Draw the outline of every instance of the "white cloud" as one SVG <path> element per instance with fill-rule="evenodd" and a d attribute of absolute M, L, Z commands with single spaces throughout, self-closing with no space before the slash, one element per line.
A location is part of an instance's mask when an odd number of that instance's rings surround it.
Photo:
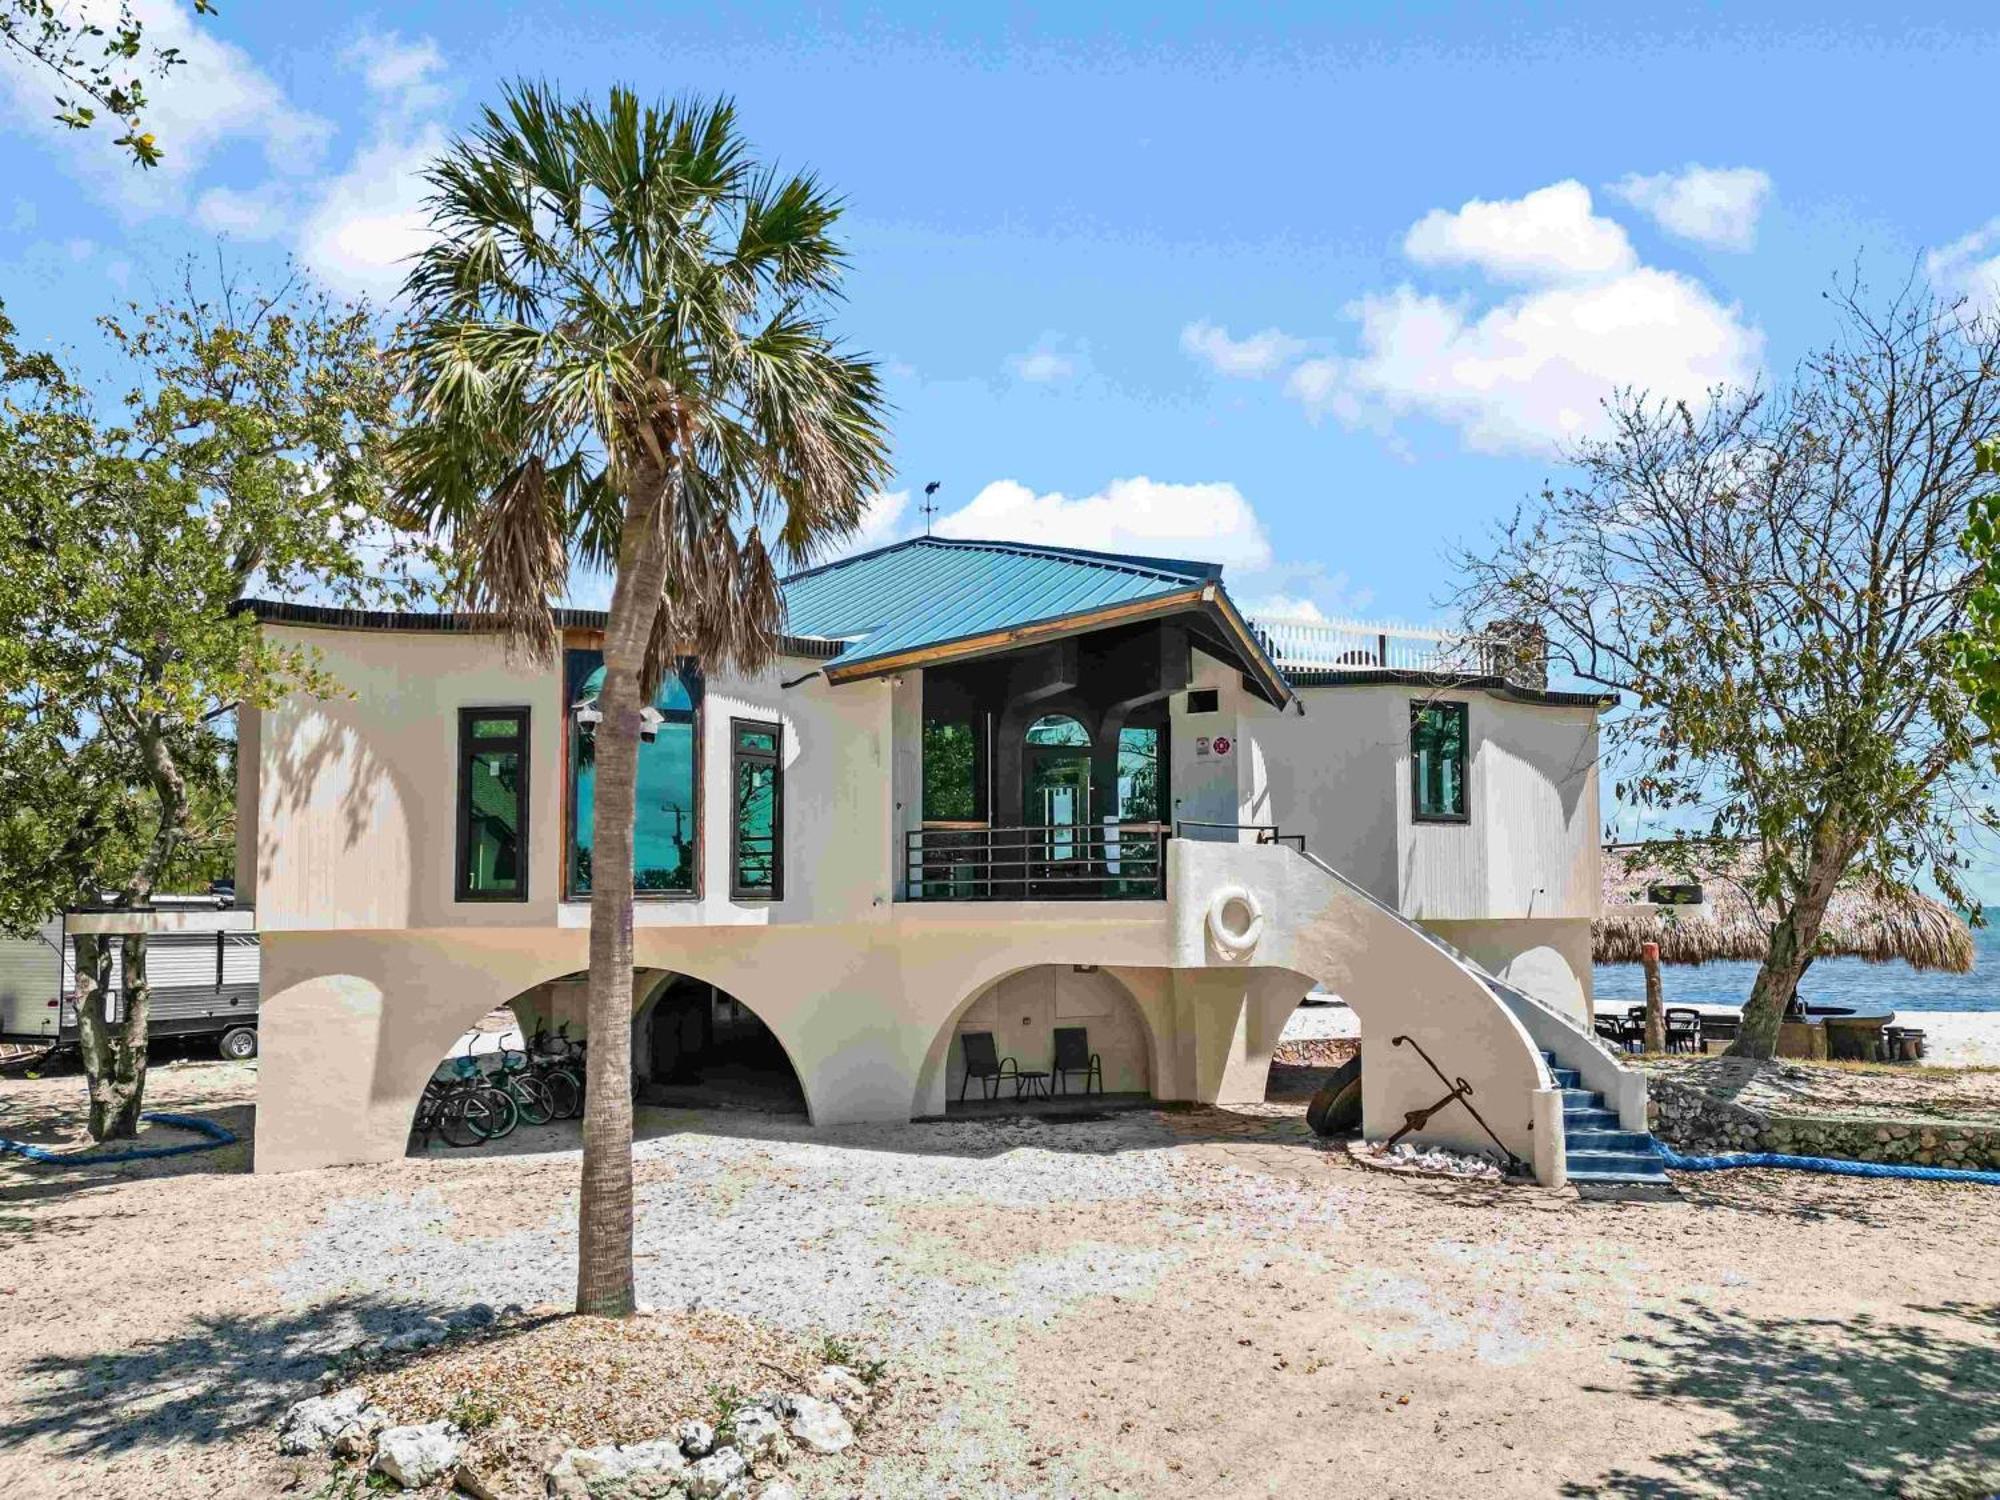
<path fill-rule="evenodd" d="M 808 565 L 815 565 L 866 552 L 902 539 L 911 533 L 914 516 L 910 490 L 874 493 L 865 503 L 862 520 L 857 530 L 834 546 L 810 559 Z"/>
<path fill-rule="evenodd" d="M 1357 327 L 1352 351 L 1303 360 L 1290 369 L 1285 388 L 1313 417 L 1387 429 L 1398 416 L 1419 415 L 1447 424 L 1474 450 L 1548 453 L 1601 430 L 1603 400 L 1623 386 L 1660 398 L 1700 400 L 1714 387 L 1754 381 L 1763 353 L 1763 336 L 1741 313 L 1691 277 L 1639 263 L 1622 228 L 1594 212 L 1587 188 L 1568 180 L 1515 200 L 1469 203 L 1454 212 L 1434 211 L 1411 228 L 1405 247 L 1421 265 L 1474 267 L 1493 280 L 1525 284 L 1505 295 L 1431 292 L 1407 284 L 1362 295 L 1343 310 Z"/>
<path fill-rule="evenodd" d="M 428 105 L 439 100 L 435 94 L 426 96 L 419 91 L 431 88 L 432 75 L 444 69 L 444 56 L 430 37 L 406 42 L 398 33 L 364 33 L 347 50 L 342 60 L 359 69 L 370 92 L 400 95 L 405 101 Z"/>
<path fill-rule="evenodd" d="M 1995 218 L 1966 236 L 1927 255 L 1925 263 L 1926 274 L 1940 295 L 1955 300 L 1963 298 L 1973 313 L 2000 313 L 2000 218 Z"/>
<path fill-rule="evenodd" d="M 1420 266 L 1474 266 L 1496 281 L 1533 284 L 1615 276 L 1632 269 L 1637 259 L 1623 228 L 1593 212 L 1589 189 L 1569 179 L 1512 200 L 1471 200 L 1454 212 L 1433 210 L 1408 230 L 1403 246 L 1405 254 Z"/>
<path fill-rule="evenodd" d="M 430 239 L 429 219 L 422 203 L 428 192 L 422 173 L 447 144 L 446 128 L 434 117 L 445 95 L 433 78 L 444 66 L 444 56 L 429 38 L 407 41 L 393 33 L 367 33 L 343 53 L 343 63 L 360 74 L 375 108 L 369 138 L 341 171 L 325 181 L 299 218 L 299 255 L 318 275 L 343 292 L 387 300 L 396 294 L 409 268 L 409 259 Z"/>
<path fill-rule="evenodd" d="M 1631 174 L 1609 188 L 1611 193 L 1648 214 L 1667 232 L 1715 248 L 1746 251 L 1754 246 L 1757 222 L 1772 185 L 1769 175 L 1755 168 L 1710 168 L 1692 164 L 1677 173 Z"/>
<path fill-rule="evenodd" d="M 1417 412 L 1458 428 L 1469 446 L 1482 451 L 1549 451 L 1599 429 L 1602 400 L 1619 386 L 1641 388 L 1656 397 L 1700 400 L 1712 386 L 1748 384 L 1762 357 L 1762 335 L 1698 284 L 1674 273 L 1643 266 L 1613 280 L 1546 289 L 1480 311 L 1464 300 L 1448 300 L 1404 287 L 1363 298 L 1349 309 L 1360 325 L 1358 353 L 1308 362 L 1294 372 L 1288 388 L 1312 412 L 1354 423 Z"/>
<path fill-rule="evenodd" d="M 386 299 L 394 296 L 408 270 L 408 261 L 429 239 L 429 221 L 421 203 L 428 191 L 421 174 L 448 142 L 443 127 L 432 122 L 407 135 L 392 133 L 362 149 L 343 171 L 328 181 L 300 227 L 300 257 L 326 281 L 342 291 Z"/>
<path fill-rule="evenodd" d="M 1088 370 L 1087 352 L 1052 332 L 1043 334 L 1029 350 L 1008 357 L 1005 367 L 1019 380 L 1031 383 L 1048 384 L 1071 380 Z"/>
<path fill-rule="evenodd" d="M 177 48 L 185 62 L 159 78 L 143 74 L 148 103 L 143 119 L 160 142 L 165 158 L 156 170 L 141 172 L 108 143 L 112 121 L 67 140 L 80 176 L 102 197 L 136 214 L 183 208 L 188 183 L 218 150 L 236 141 L 256 142 L 273 172 L 304 173 L 316 167 L 331 129 L 326 120 L 296 107 L 242 49 L 221 38 L 217 17 L 195 18 L 183 0 L 132 0 L 131 11 L 142 26 L 147 50 Z M 0 51 L 0 86 L 14 115 L 57 138 L 69 136 L 50 121 L 57 86 L 46 71 L 10 51 Z M 86 0 L 71 10 L 74 17 L 103 27 L 117 20 L 117 0 Z"/>
<path fill-rule="evenodd" d="M 1056 492 L 1038 493 L 1011 478 L 990 482 L 963 508 L 939 519 L 934 529 L 940 536 L 1017 541 L 1216 562 L 1248 572 L 1268 567 L 1273 559 L 1269 540 L 1252 507 L 1235 485 L 1225 482 L 1174 484 L 1138 476 L 1114 480 L 1098 493 L 1075 498 Z"/>
<path fill-rule="evenodd" d="M 1013 356 L 1008 365 L 1020 379 L 1035 383 L 1046 383 L 1068 378 L 1076 373 L 1076 365 L 1070 357 L 1053 351 L 1039 350 L 1025 354 Z"/>
<path fill-rule="evenodd" d="M 1184 352 L 1203 361 L 1219 374 L 1234 377 L 1257 378 L 1274 374 L 1298 357 L 1306 348 L 1304 341 L 1291 337 L 1277 328 L 1268 328 L 1239 340 L 1231 338 L 1225 327 L 1197 320 L 1183 327 L 1179 341 Z"/>
<path fill-rule="evenodd" d="M 1328 618 L 1315 601 L 1305 597 L 1279 594 L 1268 596 L 1243 605 L 1244 613 L 1258 620 L 1274 620 L 1324 622 Z"/>

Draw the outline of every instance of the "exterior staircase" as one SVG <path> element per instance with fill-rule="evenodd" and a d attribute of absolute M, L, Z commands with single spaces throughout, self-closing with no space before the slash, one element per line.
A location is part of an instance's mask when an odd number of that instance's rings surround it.
<path fill-rule="evenodd" d="M 1666 1184 L 1668 1178 L 1649 1132 L 1621 1129 L 1617 1111 L 1608 1107 L 1602 1094 L 1582 1088 L 1580 1072 L 1561 1063 L 1554 1052 L 1545 1050 L 1541 1053 L 1562 1093 L 1567 1175 L 1572 1183 Z"/>

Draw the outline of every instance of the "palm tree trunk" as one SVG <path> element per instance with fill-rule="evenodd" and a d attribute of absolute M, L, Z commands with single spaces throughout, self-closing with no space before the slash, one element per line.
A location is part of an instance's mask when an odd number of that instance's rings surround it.
<path fill-rule="evenodd" d="M 1786 1009 L 1810 960 L 1824 923 L 1825 912 L 1852 854 L 1829 836 L 1816 839 L 1803 886 L 1791 907 L 1772 931 L 1769 949 L 1743 1010 L 1741 1030 L 1725 1055 L 1761 1059 L 1773 1057 Z"/>
<path fill-rule="evenodd" d="M 576 1310 L 583 1314 L 624 1318 L 634 1311 L 631 1039 L 633 980 L 634 811 L 643 661 L 662 593 L 666 551 L 658 513 L 666 501 L 664 478 L 654 471 L 641 479 L 628 506 L 604 642 L 604 672 L 597 705 L 602 717 L 596 727 L 586 1081 Z"/>

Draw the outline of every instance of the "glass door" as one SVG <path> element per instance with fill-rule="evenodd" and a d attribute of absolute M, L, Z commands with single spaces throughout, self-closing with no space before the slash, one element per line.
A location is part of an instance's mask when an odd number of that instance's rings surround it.
<path fill-rule="evenodd" d="M 1031 876 L 1046 888 L 1045 894 L 1062 894 L 1067 878 L 1082 875 L 1090 855 L 1088 833 L 1091 817 L 1091 763 L 1088 751 L 1049 746 L 1030 746 L 1027 754 L 1024 809 L 1031 831 L 1027 840 Z"/>

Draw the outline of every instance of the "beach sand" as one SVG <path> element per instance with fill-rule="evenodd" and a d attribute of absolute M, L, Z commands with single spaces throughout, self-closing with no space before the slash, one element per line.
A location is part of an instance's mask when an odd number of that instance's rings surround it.
<path fill-rule="evenodd" d="M 1901 1010 L 1896 1013 L 1896 1025 L 1923 1030 L 1926 1035 L 1926 1064 L 1951 1067 L 2000 1066 L 2000 1012 L 1931 1011 Z"/>
<path fill-rule="evenodd" d="M 2000 1012 L 1976 1012 L 1898 1010 L 1895 1024 L 1926 1032 L 1926 1064 L 1949 1067 L 2000 1066 Z M 1283 1040 L 1358 1037 L 1358 1019 L 1347 1006 L 1337 1005 L 1301 1006 L 1291 1018 L 1283 1034 Z"/>

